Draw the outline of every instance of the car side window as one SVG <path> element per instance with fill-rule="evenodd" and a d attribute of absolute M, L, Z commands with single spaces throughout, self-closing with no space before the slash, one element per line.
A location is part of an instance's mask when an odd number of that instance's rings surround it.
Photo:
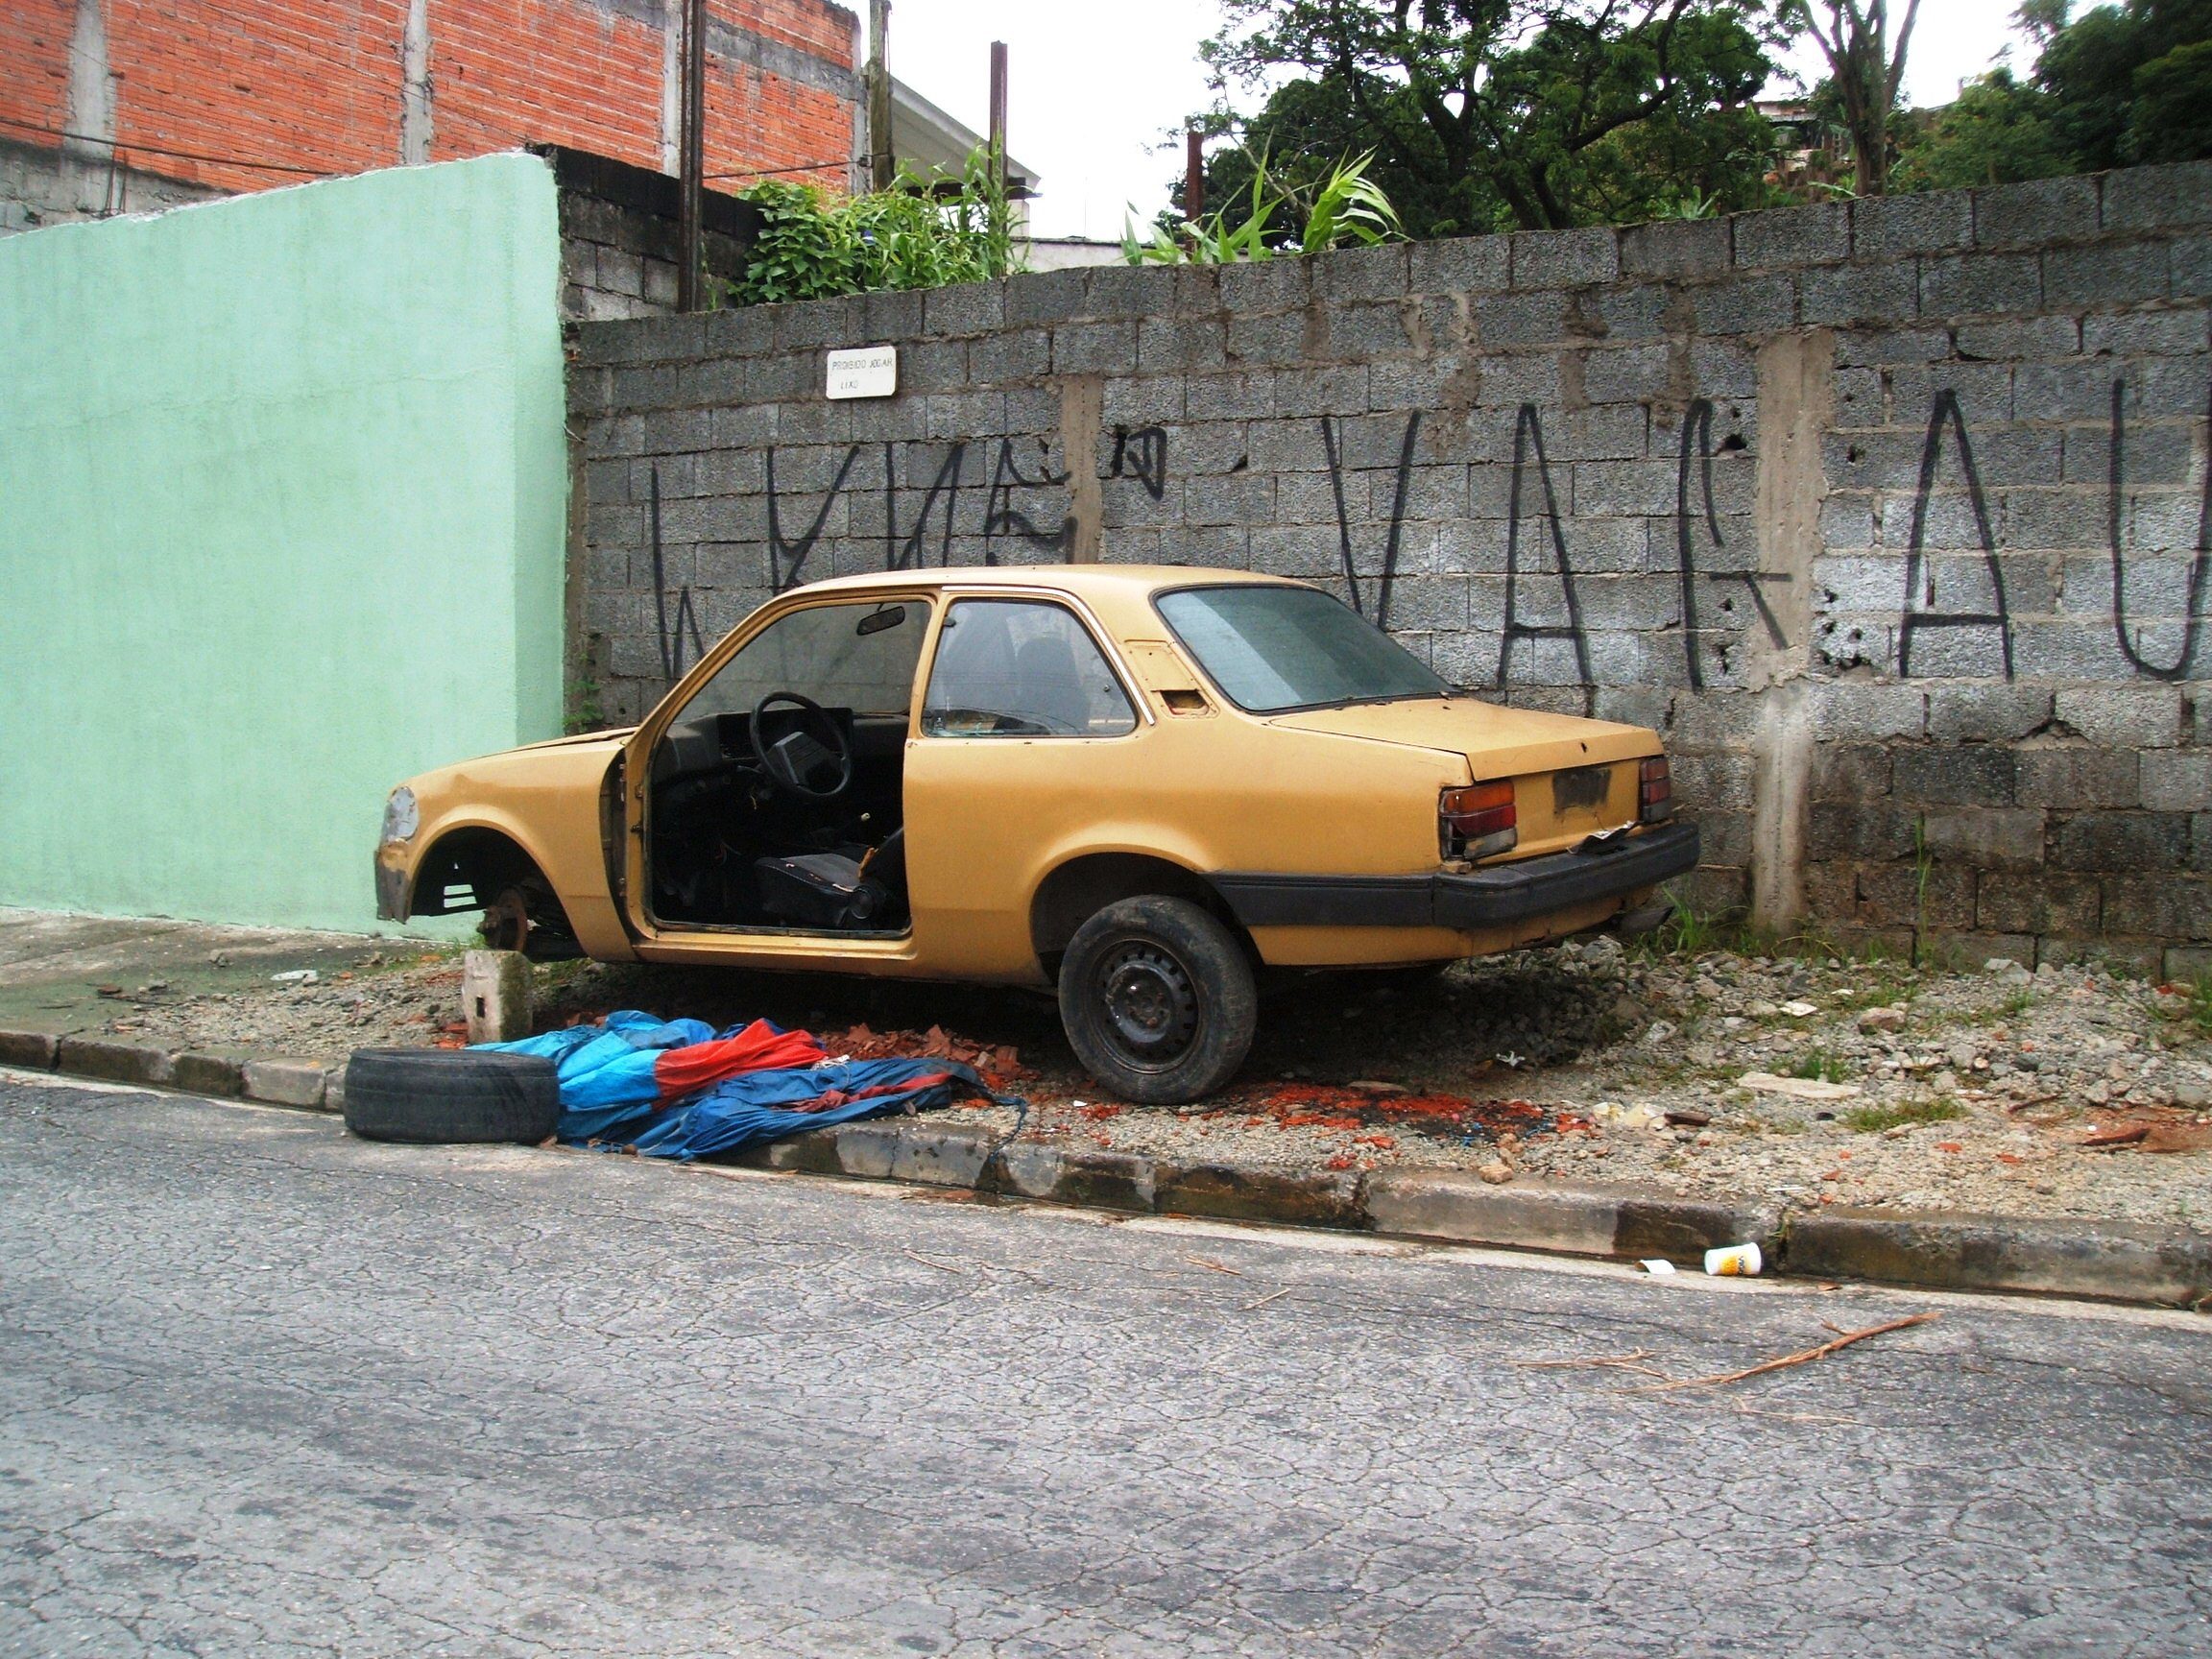
<path fill-rule="evenodd" d="M 1136 712 L 1094 639 L 1071 611 L 1049 602 L 973 599 L 953 603 L 944 622 L 925 699 L 921 729 L 926 737 L 1111 736 L 1129 733 L 1137 724 Z"/>

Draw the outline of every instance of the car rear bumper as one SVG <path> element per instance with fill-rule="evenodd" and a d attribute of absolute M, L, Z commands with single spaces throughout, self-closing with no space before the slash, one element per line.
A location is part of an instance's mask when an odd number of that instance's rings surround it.
<path fill-rule="evenodd" d="M 1508 926 L 1545 914 L 1625 896 L 1694 869 L 1699 860 L 1699 834 L 1695 823 L 1675 823 L 1638 833 L 1604 851 L 1575 850 L 1466 873 L 1397 877 L 1325 876 L 1220 873 L 1212 881 L 1245 926 L 1435 926 L 1471 931 Z"/>

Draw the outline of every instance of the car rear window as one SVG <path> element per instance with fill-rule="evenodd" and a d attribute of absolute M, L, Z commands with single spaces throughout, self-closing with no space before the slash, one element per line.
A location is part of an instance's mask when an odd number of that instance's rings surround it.
<path fill-rule="evenodd" d="M 1420 661 L 1341 602 L 1318 590 L 1305 588 L 1244 585 L 1183 589 L 1160 595 L 1156 607 L 1176 636 L 1228 698 L 1249 712 L 1269 712 L 1350 703 L 1448 695 L 1449 687 Z"/>

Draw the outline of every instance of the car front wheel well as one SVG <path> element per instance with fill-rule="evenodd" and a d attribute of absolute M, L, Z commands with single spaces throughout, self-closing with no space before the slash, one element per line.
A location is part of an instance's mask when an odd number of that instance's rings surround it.
<path fill-rule="evenodd" d="M 418 867 L 411 908 L 413 915 L 442 915 L 481 909 L 485 914 L 479 930 L 491 948 L 520 950 L 538 960 L 560 960 L 579 954 L 571 926 L 553 887 L 534 859 L 514 839 L 495 830 L 472 827 L 450 831 L 434 843 Z"/>
<path fill-rule="evenodd" d="M 1084 923 L 1108 906 L 1124 900 L 1148 896 L 1178 898 L 1193 902 L 1224 923 L 1257 963 L 1257 952 L 1224 900 L 1203 876 L 1166 859 L 1142 854 L 1089 854 L 1055 868 L 1039 887 L 1031 905 L 1031 937 L 1041 962 L 1050 974 Z"/>

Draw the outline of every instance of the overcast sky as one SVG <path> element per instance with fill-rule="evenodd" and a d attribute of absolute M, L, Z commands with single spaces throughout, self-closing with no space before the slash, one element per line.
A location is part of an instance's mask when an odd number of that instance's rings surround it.
<path fill-rule="evenodd" d="M 1117 0 L 1110 6 L 1088 6 L 1075 0 L 894 0 L 890 50 L 896 76 L 978 132 L 988 121 L 988 42 L 1006 40 L 1010 58 L 1009 150 L 1042 177 L 1043 195 L 1032 206 L 1032 221 L 1039 233 L 1118 239 L 1131 204 L 1142 223 L 1166 203 L 1168 180 L 1180 171 L 1180 155 L 1160 151 L 1161 141 L 1210 101 L 1196 45 L 1216 24 L 1214 0 Z M 2012 36 L 2009 19 L 2018 0 L 1924 0 L 1907 68 L 1909 95 L 1915 105 L 1948 102 L 1960 81 L 1983 72 Z M 1817 52 L 1792 66 L 1816 75 Z M 2014 61 L 2025 68 L 2032 54 L 2015 45 Z"/>

